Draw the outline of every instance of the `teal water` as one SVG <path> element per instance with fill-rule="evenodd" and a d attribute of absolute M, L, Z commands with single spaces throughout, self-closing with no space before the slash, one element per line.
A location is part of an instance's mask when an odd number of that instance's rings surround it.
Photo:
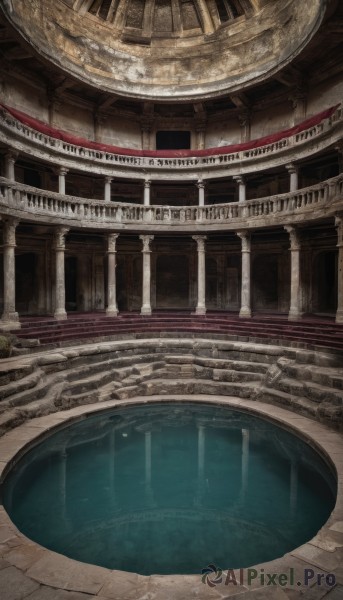
<path fill-rule="evenodd" d="M 335 504 L 335 480 L 322 459 L 304 442 L 286 431 L 262 419 L 222 407 L 199 404 L 164 403 L 128 407 L 94 416 L 60 430 L 28 452 L 7 477 L 2 494 L 4 505 L 17 527 L 28 537 L 48 548 L 81 561 L 143 574 L 200 573 L 210 562 L 222 568 L 246 567 L 278 557 L 313 537 L 327 519 Z"/>

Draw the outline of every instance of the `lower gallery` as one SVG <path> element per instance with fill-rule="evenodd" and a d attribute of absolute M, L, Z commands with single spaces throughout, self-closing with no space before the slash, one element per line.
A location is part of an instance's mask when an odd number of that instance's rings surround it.
<path fill-rule="evenodd" d="M 166 599 L 242 597 L 280 599 L 337 599 L 343 596 L 342 418 L 343 412 L 343 218 L 342 5 L 336 0 L 310 0 L 305 13 L 295 0 L 43 0 L 30 1 L 6 0 L 0 4 L 0 225 L 2 238 L 0 268 L 1 351 L 0 372 L 0 600 Z M 100 563 L 95 554 L 85 561 L 25 535 L 11 508 L 8 492 L 9 479 L 24 468 L 21 458 L 41 441 L 100 412 L 117 424 L 108 436 L 110 483 L 121 496 L 130 477 L 143 488 L 114 506 L 111 524 L 127 522 L 127 537 L 114 533 L 108 555 L 121 556 L 110 564 Z M 258 496 L 268 489 L 268 475 L 257 476 L 259 460 L 271 471 L 271 457 L 284 447 L 284 430 L 296 435 L 294 444 L 308 444 L 296 459 L 285 453 L 280 481 L 288 490 L 271 504 L 289 524 L 286 535 L 306 528 L 301 516 L 302 494 L 319 493 L 325 520 L 298 543 L 289 541 L 279 551 L 246 561 L 238 550 L 216 564 L 216 540 L 225 530 L 225 542 L 240 521 L 252 536 L 242 543 L 247 549 L 259 527 L 264 541 L 278 536 L 279 528 L 260 524 L 256 505 L 250 517 L 243 513 L 247 493 Z M 98 497 L 86 511 L 87 493 L 72 506 L 73 470 L 70 455 L 86 440 L 75 438 L 71 428 L 61 452 L 57 481 L 58 508 L 54 524 L 82 536 L 70 515 L 77 511 L 91 531 L 101 503 Z M 137 569 L 122 567 L 132 524 L 152 520 L 151 541 L 158 529 L 162 537 L 163 568 L 148 567 L 149 543 L 140 551 Z M 275 434 L 275 450 L 261 439 L 259 426 L 236 425 L 232 434 L 224 425 L 224 407 L 247 419 L 249 414 L 283 431 Z M 227 471 L 228 497 L 238 497 L 234 505 L 216 509 L 216 473 L 229 468 L 224 449 L 229 441 L 238 458 L 236 476 Z M 217 406 L 213 421 L 221 424 L 220 440 L 211 448 L 212 426 L 196 416 L 193 442 L 187 407 L 194 404 L 204 411 Z M 157 464 L 162 460 L 162 472 L 181 485 L 176 507 L 157 503 L 164 476 L 157 477 Z M 170 567 L 169 543 L 180 549 L 180 530 L 186 517 L 194 528 L 181 550 L 190 556 Z M 146 423 L 137 425 L 129 416 L 121 426 L 118 410 L 148 406 Z M 215 519 L 210 544 L 199 534 L 199 513 Z M 142 439 L 137 468 L 126 463 L 132 436 Z M 124 507 L 141 494 L 147 502 L 124 518 Z M 198 483 L 193 496 L 182 504 L 184 486 L 194 479 Z M 168 441 L 174 418 L 185 424 L 172 443 Z M 324 495 L 320 476 L 331 483 L 333 506 Z M 319 454 L 320 474 L 318 480 L 307 452 Z M 156 412 L 162 404 L 171 411 L 158 422 Z M 18 496 L 31 497 L 29 479 Z M 205 549 L 195 569 L 195 546 Z M 44 508 L 37 502 L 38 521 Z"/>

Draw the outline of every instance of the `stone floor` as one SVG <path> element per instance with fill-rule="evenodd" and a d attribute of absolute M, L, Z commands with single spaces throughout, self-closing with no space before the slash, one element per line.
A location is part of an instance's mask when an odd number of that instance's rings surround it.
<path fill-rule="evenodd" d="M 12 523 L 4 509 L 0 507 L 0 600 L 86 600 L 90 598 L 101 600 L 157 600 L 216 599 L 235 598 L 257 600 L 293 600 L 303 598 L 307 600 L 343 600 L 343 436 L 316 422 L 280 408 L 258 402 L 231 397 L 197 396 L 191 395 L 192 401 L 225 402 L 228 406 L 240 408 L 256 414 L 264 415 L 298 432 L 315 443 L 334 465 L 338 475 L 338 494 L 336 506 L 328 521 L 314 539 L 281 558 L 265 564 L 256 566 L 257 575 L 249 584 L 246 571 L 243 575 L 242 586 L 233 582 L 239 582 L 240 573 L 223 572 L 222 577 L 216 577 L 217 573 L 210 573 L 204 584 L 201 575 L 181 576 L 155 576 L 146 577 L 77 562 L 43 548 L 23 536 Z M 29 443 L 68 420 L 78 419 L 84 414 L 116 406 L 119 401 L 114 400 L 99 404 L 84 406 L 34 419 L 16 428 L 0 438 L 0 482 L 6 472 L 8 463 Z M 176 396 L 153 396 L 151 402 L 180 399 Z M 312 576 L 308 584 L 304 584 L 305 569 Z M 146 401 L 146 397 L 132 399 L 124 404 Z M 260 578 L 263 572 L 265 576 L 264 586 Z M 316 580 L 321 574 L 320 583 Z"/>

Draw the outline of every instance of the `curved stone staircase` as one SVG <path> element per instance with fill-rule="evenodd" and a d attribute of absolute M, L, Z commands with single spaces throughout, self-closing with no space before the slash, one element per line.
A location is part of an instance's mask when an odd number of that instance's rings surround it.
<path fill-rule="evenodd" d="M 253 399 L 276 404 L 325 423 L 338 429 L 343 429 L 343 365 L 340 353 L 309 350 L 277 345 L 215 339 L 210 335 L 187 337 L 175 334 L 169 337 L 155 337 L 152 332 L 150 336 L 109 341 L 33 353 L 0 361 L 0 434 L 31 418 L 79 405 L 101 402 L 111 399 L 125 400 L 139 396 L 168 395 L 201 394 L 220 396 L 237 396 L 243 399 Z"/>

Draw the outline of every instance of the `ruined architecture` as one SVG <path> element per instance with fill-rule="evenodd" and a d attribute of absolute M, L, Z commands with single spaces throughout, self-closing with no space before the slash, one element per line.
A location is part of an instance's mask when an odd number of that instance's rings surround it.
<path fill-rule="evenodd" d="M 59 411 L 78 416 L 83 404 L 165 398 L 217 399 L 283 420 L 291 430 L 297 417 L 297 433 L 314 438 L 339 472 L 339 454 L 343 416 L 343 44 L 343 6 L 341 0 L 53 0 L 0 0 L 0 226 L 2 238 L 0 264 L 0 330 L 17 338 L 12 358 L 1 362 L 0 461 L 4 473 L 13 454 L 32 435 L 23 428 L 30 419 L 44 415 L 36 427 L 54 427 L 64 419 Z M 301 562 L 329 571 L 342 563 L 342 499 L 339 495 L 338 511 L 323 529 L 318 544 L 295 555 Z M 106 595 L 82 569 L 75 574 L 66 558 L 60 576 L 46 563 L 29 579 L 46 586 L 117 599 L 109 584 Z M 172 598 L 213 598 L 216 593 L 190 590 L 184 582 Z M 139 583 L 124 580 L 115 584 L 132 598 L 139 598 Z M 151 599 L 170 598 L 157 582 Z M 287 563 L 270 567 L 281 571 L 293 565 L 290 555 Z"/>
<path fill-rule="evenodd" d="M 26 315 L 54 315 L 57 320 L 77 312 L 106 310 L 109 315 L 128 310 L 149 314 L 156 309 L 183 309 L 203 314 L 208 310 L 234 311 L 243 316 L 266 312 L 286 314 L 296 320 L 304 314 L 330 315 L 343 322 L 341 201 L 342 197 L 342 98 L 341 11 L 340 3 L 313 1 L 304 13 L 298 2 L 257 0 L 189 1 L 103 1 L 2 2 L 0 147 L 2 163 L 1 201 L 4 259 L 2 326 L 13 329 Z"/>

